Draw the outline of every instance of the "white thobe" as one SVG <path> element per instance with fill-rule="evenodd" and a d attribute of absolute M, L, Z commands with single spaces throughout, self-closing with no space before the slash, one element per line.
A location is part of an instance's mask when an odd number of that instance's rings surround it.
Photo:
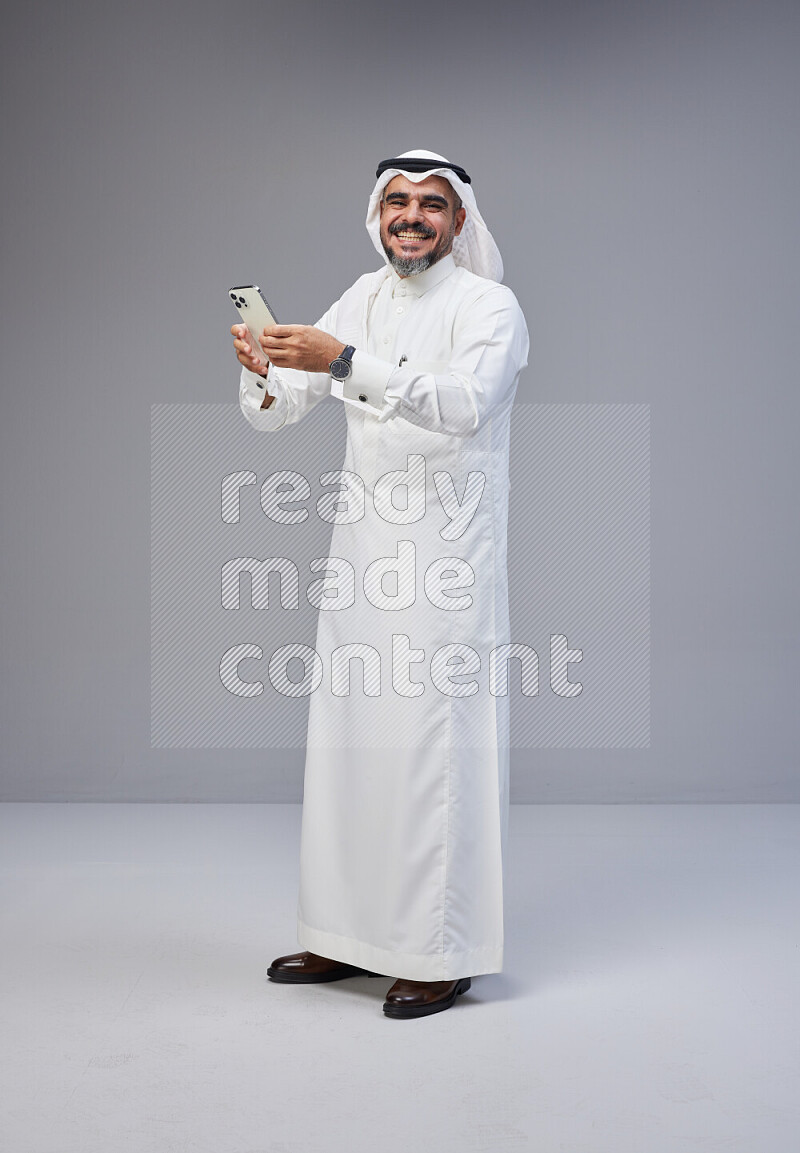
<path fill-rule="evenodd" d="M 456 266 L 450 254 L 422 274 L 402 279 L 388 267 L 360 278 L 316 325 L 355 348 L 352 374 L 342 386 L 325 374 L 270 368 L 267 389 L 277 398 L 263 410 L 264 380 L 242 369 L 239 405 L 253 428 L 272 432 L 297 421 L 328 394 L 346 403 L 347 441 L 343 472 L 362 478 L 366 500 L 358 521 L 352 481 L 342 488 L 342 521 L 333 526 L 328 577 L 349 562 L 355 573 L 354 594 L 320 605 L 316 646 L 324 679 L 310 695 L 301 842 L 298 942 L 315 953 L 396 977 L 433 982 L 501 970 L 503 955 L 503 871 L 508 813 L 508 697 L 490 679 L 492 651 L 509 642 L 506 561 L 510 413 L 520 372 L 527 363 L 528 333 L 519 305 L 510 289 Z M 402 571 L 393 578 L 372 562 L 391 557 Z"/>

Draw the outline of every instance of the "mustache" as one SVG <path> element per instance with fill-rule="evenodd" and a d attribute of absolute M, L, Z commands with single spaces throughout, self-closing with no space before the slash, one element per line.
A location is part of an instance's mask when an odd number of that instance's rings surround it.
<path fill-rule="evenodd" d="M 401 221 L 395 223 L 390 226 L 389 231 L 390 235 L 394 235 L 401 231 L 410 232 L 417 234 L 422 238 L 432 238 L 435 234 L 435 230 L 425 225 L 420 224 L 412 225 Z"/>

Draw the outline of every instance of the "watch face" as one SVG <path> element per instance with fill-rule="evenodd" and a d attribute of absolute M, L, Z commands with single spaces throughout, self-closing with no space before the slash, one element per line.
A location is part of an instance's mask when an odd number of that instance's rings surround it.
<path fill-rule="evenodd" d="M 347 360 L 343 358 L 337 358 L 330 364 L 330 374 L 335 379 L 341 381 L 345 380 L 350 375 L 351 369 L 351 363 Z"/>

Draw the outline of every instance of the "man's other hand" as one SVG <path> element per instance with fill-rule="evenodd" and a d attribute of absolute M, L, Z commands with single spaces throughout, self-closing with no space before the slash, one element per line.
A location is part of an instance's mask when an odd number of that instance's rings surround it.
<path fill-rule="evenodd" d="M 273 325 L 265 328 L 258 340 L 269 361 L 278 368 L 287 368 L 310 372 L 327 373 L 330 364 L 346 347 L 342 342 L 313 326 L 295 325 Z"/>

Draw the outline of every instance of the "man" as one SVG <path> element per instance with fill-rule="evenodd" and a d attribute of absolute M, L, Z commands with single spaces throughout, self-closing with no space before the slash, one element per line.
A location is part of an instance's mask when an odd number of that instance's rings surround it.
<path fill-rule="evenodd" d="M 302 826 L 298 940 L 304 951 L 275 959 L 267 973 L 278 982 L 333 981 L 360 973 L 397 977 L 382 1008 L 388 1017 L 419 1017 L 451 1007 L 475 974 L 501 971 L 503 948 L 503 868 L 508 810 L 508 698 L 503 692 L 503 645 L 509 641 L 506 570 L 509 422 L 519 374 L 527 363 L 528 333 L 515 296 L 501 284 L 503 261 L 479 212 L 467 172 L 434 153 L 418 149 L 380 164 L 365 223 L 386 267 L 361 277 L 314 326 L 280 325 L 265 329 L 259 340 L 270 366 L 262 368 L 243 325 L 232 327 L 241 373 L 239 405 L 254 428 L 272 432 L 300 419 L 329 394 L 346 405 L 347 443 L 343 471 L 329 478 L 343 489 L 332 538 L 315 651 L 331 685 L 318 679 L 310 698 Z M 350 685 L 350 664 L 362 662 L 362 692 Z"/>

